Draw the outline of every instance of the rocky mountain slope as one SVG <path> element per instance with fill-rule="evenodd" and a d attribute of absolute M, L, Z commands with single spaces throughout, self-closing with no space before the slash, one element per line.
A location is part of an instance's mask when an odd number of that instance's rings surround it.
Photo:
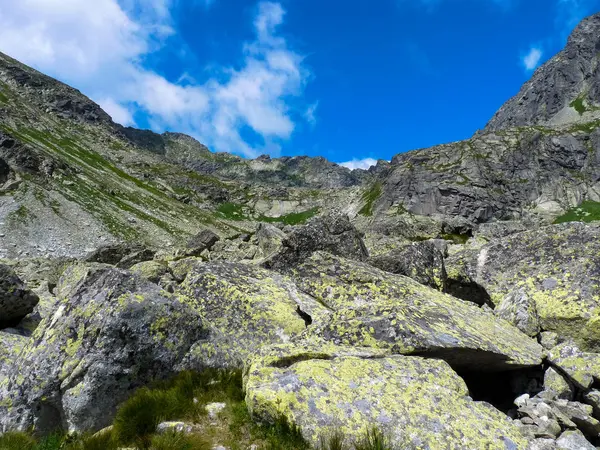
<path fill-rule="evenodd" d="M 190 136 L 123 128 L 81 93 L 0 54 L 0 448 L 19 431 L 42 435 L 91 432 L 111 448 L 155 448 L 167 429 L 171 440 L 202 434 L 217 449 L 226 437 L 229 448 L 276 448 L 248 428 L 244 436 L 232 435 L 241 420 L 297 435 L 293 449 L 334 449 L 332 436 L 344 436 L 348 449 L 373 436 L 383 436 L 388 449 L 593 449 L 600 444 L 600 224 L 600 121 L 595 112 L 600 87 L 596 67 L 600 14 L 584 20 L 572 34 L 566 49 L 538 70 L 519 95 L 503 106 L 485 129 L 469 140 L 401 154 L 366 171 L 351 171 L 318 157 L 244 159 L 211 151 Z M 236 398 L 226 397 L 227 420 L 197 411 L 217 408 L 206 392 L 225 379 L 235 380 Z M 200 392 L 187 385 L 170 397 L 140 388 L 159 382 L 173 393 L 169 379 L 180 374 L 177 382 L 213 373 Z M 66 436 L 63 447 L 78 437 Z"/>

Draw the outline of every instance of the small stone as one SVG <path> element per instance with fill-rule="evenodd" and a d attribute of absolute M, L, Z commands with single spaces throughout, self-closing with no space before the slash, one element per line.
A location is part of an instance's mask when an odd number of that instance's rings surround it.
<path fill-rule="evenodd" d="M 550 350 L 556 346 L 558 345 L 558 334 L 554 332 L 545 331 L 540 333 L 539 341 L 542 346 L 543 347 L 548 350 Z"/>
<path fill-rule="evenodd" d="M 160 434 L 163 434 L 167 432 L 173 432 L 188 434 L 192 432 L 192 426 L 183 422 L 177 422 L 174 421 L 170 422 L 164 422 L 160 423 L 157 427 L 156 432 Z"/>
<path fill-rule="evenodd" d="M 226 403 L 210 403 L 205 406 L 205 408 L 208 413 L 209 418 L 213 420 L 217 418 L 220 412 L 227 406 Z"/>
<path fill-rule="evenodd" d="M 518 397 L 514 400 L 514 404 L 519 408 L 520 408 L 526 405 L 528 400 L 530 399 L 530 395 L 528 394 L 524 394 Z"/>

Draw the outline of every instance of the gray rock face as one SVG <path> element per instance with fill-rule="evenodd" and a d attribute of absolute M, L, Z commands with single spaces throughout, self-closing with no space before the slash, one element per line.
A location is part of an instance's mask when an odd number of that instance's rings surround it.
<path fill-rule="evenodd" d="M 514 129 L 482 135 L 469 140 L 396 155 L 392 160 L 391 167 L 381 179 L 382 193 L 375 203 L 373 226 L 380 228 L 393 217 L 409 214 L 446 218 L 459 217 L 475 224 L 496 220 L 518 220 L 524 217 L 530 217 L 538 221 L 542 218 L 554 218 L 570 207 L 576 206 L 584 199 L 598 200 L 600 168 L 597 163 L 600 159 L 600 135 L 594 126 L 586 131 L 567 130 L 563 131 L 541 128 Z"/>
<path fill-rule="evenodd" d="M 395 249 L 388 253 L 370 258 L 367 262 L 372 265 L 384 271 L 409 277 L 420 283 L 441 291 L 446 291 L 446 280 L 447 276 L 444 264 L 444 256 L 433 241 L 426 241 L 424 242 L 408 243 Z"/>
<path fill-rule="evenodd" d="M 108 267 L 85 268 L 73 265 L 63 276 L 65 283 L 72 285 L 68 297 L 62 299 L 55 314 L 42 322 L 17 359 L 8 368 L 6 377 L 0 385 L 0 430 L 35 428 L 36 432 L 42 434 L 58 429 L 73 430 L 97 430 L 109 425 L 118 404 L 125 400 L 135 389 L 153 380 L 170 376 L 192 345 L 209 334 L 204 319 L 191 307 L 162 291 L 154 284 L 144 281 L 128 272 Z"/>
<path fill-rule="evenodd" d="M 16 323 L 32 311 L 39 301 L 39 297 L 27 288 L 11 267 L 0 263 L 0 328 L 8 326 Z"/>
<path fill-rule="evenodd" d="M 324 251 L 347 258 L 362 261 L 368 259 L 368 252 L 362 239 L 362 235 L 352 224 L 347 215 L 334 211 L 332 213 L 312 219 L 308 224 L 297 228 L 284 239 L 282 249 L 262 264 L 265 268 L 281 271 L 287 271 L 300 263 L 316 251 Z"/>
<path fill-rule="evenodd" d="M 577 121 L 584 115 L 597 118 L 593 113 L 600 104 L 600 71 L 598 67 L 600 43 L 600 14 L 596 14 L 583 20 L 575 29 L 569 39 L 566 48 L 537 70 L 530 81 L 525 84 L 517 95 L 504 104 L 487 125 L 484 131 L 488 132 L 523 126 L 557 124 Z M 578 99 L 583 100 L 583 106 L 579 107 L 572 103 Z"/>
<path fill-rule="evenodd" d="M 202 230 L 202 231 L 188 240 L 184 254 L 186 256 L 194 257 L 195 256 L 200 256 L 200 254 L 206 250 L 210 250 L 220 239 L 220 237 L 210 230 Z"/>

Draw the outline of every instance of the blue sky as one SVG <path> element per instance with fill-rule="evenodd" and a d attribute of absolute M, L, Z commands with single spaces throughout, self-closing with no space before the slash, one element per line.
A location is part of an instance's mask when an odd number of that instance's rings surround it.
<path fill-rule="evenodd" d="M 570 31 L 582 17 L 600 11 L 600 0 L 333 0 L 282 0 L 278 2 L 233 0 L 0 0 L 0 50 L 76 87 L 102 105 L 120 123 L 162 131 L 167 130 L 187 132 L 217 151 L 228 151 L 250 157 L 262 154 L 323 156 L 335 162 L 356 161 L 348 166 L 367 166 L 376 158 L 387 159 L 401 152 L 470 137 L 530 77 L 534 69 L 562 48 Z"/>

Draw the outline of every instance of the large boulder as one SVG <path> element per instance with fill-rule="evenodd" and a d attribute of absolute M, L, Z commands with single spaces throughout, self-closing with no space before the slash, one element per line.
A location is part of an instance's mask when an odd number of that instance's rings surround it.
<path fill-rule="evenodd" d="M 381 351 L 331 346 L 299 345 L 288 344 L 266 349 L 250 359 L 245 369 L 246 402 L 253 418 L 258 421 L 272 422 L 282 417 L 298 427 L 309 443 L 318 446 L 321 438 L 339 430 L 352 441 L 359 439 L 370 427 L 377 427 L 390 438 L 393 448 L 496 449 L 525 449 L 528 443 L 516 425 L 502 413 L 487 403 L 472 401 L 464 381 L 442 360 L 405 356 L 384 356 Z"/>
<path fill-rule="evenodd" d="M 131 243 L 119 243 L 117 244 L 108 244 L 97 249 L 89 253 L 84 259 L 84 262 L 110 264 L 122 268 L 127 269 L 140 262 L 152 260 L 156 252 L 145 247 L 139 244 Z"/>
<path fill-rule="evenodd" d="M 444 264 L 444 256 L 434 241 L 425 241 L 421 242 L 410 242 L 397 247 L 393 250 L 387 253 L 369 258 L 368 262 L 375 267 L 390 273 L 403 275 L 412 278 L 420 283 L 442 291 L 446 290 L 446 272 Z"/>
<path fill-rule="evenodd" d="M 256 236 L 258 248 L 256 258 L 266 258 L 271 256 L 282 248 L 284 239 L 286 238 L 286 234 L 281 230 L 273 225 L 268 223 L 260 223 L 256 232 Z"/>
<path fill-rule="evenodd" d="M 182 297 L 211 324 L 211 337 L 209 341 L 202 341 L 193 346 L 186 360 L 185 368 L 198 369 L 208 365 L 212 367 L 241 367 L 247 355 L 265 345 L 287 342 L 304 333 L 308 325 L 320 323 L 330 315 L 329 311 L 315 300 L 297 289 L 293 282 L 281 274 L 257 267 L 240 263 L 220 262 L 204 263 L 198 260 L 188 260 L 185 265 L 187 270 L 185 280 L 176 292 Z"/>
<path fill-rule="evenodd" d="M 32 311 L 39 301 L 38 296 L 28 289 L 12 268 L 4 264 L 0 264 L 0 328 L 16 324 L 24 317 Z"/>
<path fill-rule="evenodd" d="M 480 287 L 495 305 L 501 304 L 507 295 L 519 295 L 534 302 L 530 310 L 535 309 L 541 329 L 558 333 L 562 337 L 575 338 L 583 349 L 600 350 L 600 285 L 597 281 L 600 276 L 600 226 L 595 224 L 571 223 L 545 227 L 538 230 L 514 234 L 492 242 L 477 249 L 467 248 L 450 256 L 446 262 L 446 267 L 451 284 L 465 285 L 471 283 Z"/>
<path fill-rule="evenodd" d="M 28 338 L 18 334 L 14 334 L 2 331 L 0 331 L 0 386 L 7 375 L 10 367 L 15 363 L 21 351 L 27 343 Z"/>
<path fill-rule="evenodd" d="M 362 261 L 368 259 L 368 251 L 362 239 L 362 235 L 352 224 L 347 215 L 335 211 L 313 219 L 307 225 L 296 227 L 282 242 L 283 246 L 279 251 L 263 263 L 264 267 L 280 271 L 286 271 L 294 267 L 310 256 L 314 251 L 324 251 L 351 259 Z"/>
<path fill-rule="evenodd" d="M 192 307 L 163 291 L 157 286 L 126 271 L 99 265 L 88 267 L 79 265 L 68 269 L 63 276 L 57 290 L 63 293 L 55 313 L 50 317 L 44 319 L 13 364 L 8 369 L 8 375 L 0 384 L 0 431 L 11 429 L 27 430 L 33 427 L 39 434 L 61 429 L 75 431 L 101 429 L 110 423 L 118 405 L 137 388 L 153 380 L 170 377 L 193 343 L 206 338 L 209 332 L 203 317 Z"/>
<path fill-rule="evenodd" d="M 600 383 L 600 354 L 581 351 L 578 347 L 569 343 L 563 343 L 550 351 L 548 355 L 548 361 L 562 372 L 567 375 L 572 382 L 580 389 L 585 390 L 589 389 L 596 383 Z"/>
<path fill-rule="evenodd" d="M 444 359 L 454 367 L 460 369 L 496 371 L 541 364 L 542 349 L 539 344 L 505 321 L 497 318 L 492 313 L 423 285 L 407 277 L 386 273 L 367 264 L 317 252 L 292 272 L 292 276 L 299 288 L 333 311 L 332 318 L 321 326 L 313 326 L 307 331 L 312 335 L 317 335 L 338 344 L 385 348 L 400 354 L 421 354 Z"/>

